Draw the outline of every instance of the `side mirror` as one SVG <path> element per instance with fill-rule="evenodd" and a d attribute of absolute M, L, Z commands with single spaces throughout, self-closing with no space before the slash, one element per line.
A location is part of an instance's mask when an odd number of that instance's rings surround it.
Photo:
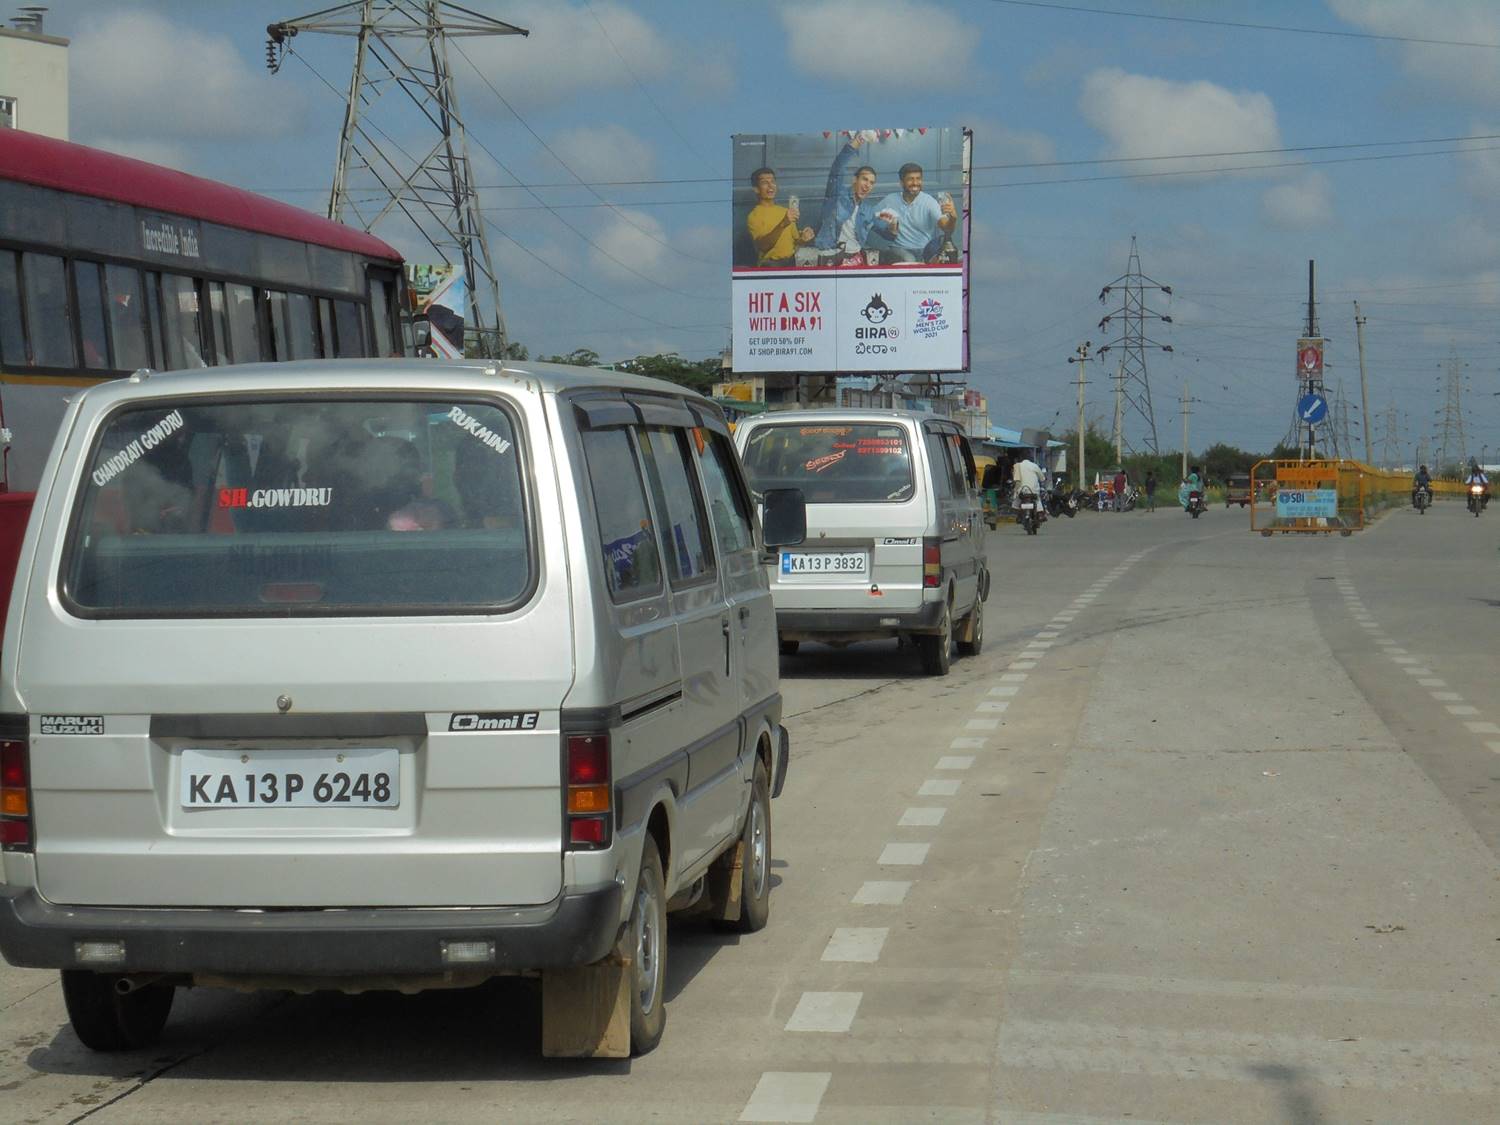
<path fill-rule="evenodd" d="M 430 354 L 432 335 L 431 326 L 427 319 L 421 318 L 413 321 L 413 345 L 417 355 L 426 355 Z"/>
<path fill-rule="evenodd" d="M 763 496 L 762 529 L 763 545 L 768 548 L 799 545 L 804 542 L 806 535 L 806 506 L 803 492 L 797 488 L 767 489 Z"/>

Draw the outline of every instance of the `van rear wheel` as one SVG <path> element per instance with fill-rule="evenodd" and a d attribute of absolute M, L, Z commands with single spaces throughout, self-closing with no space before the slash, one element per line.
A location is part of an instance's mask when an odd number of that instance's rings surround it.
<path fill-rule="evenodd" d="M 61 982 L 65 1005 L 72 1027 L 82 1043 L 93 1050 L 107 1052 L 129 1050 L 149 1045 L 158 1038 L 168 1018 L 175 994 L 175 987 L 169 984 L 150 984 L 122 994 L 116 989 L 121 976 L 82 970 L 61 970 Z"/>
<path fill-rule="evenodd" d="M 935 634 L 924 634 L 916 637 L 922 668 L 927 675 L 944 676 L 950 672 L 952 655 L 952 629 L 951 604 L 945 604 L 938 630 Z"/>
<path fill-rule="evenodd" d="M 645 1055 L 657 1046 L 663 1034 L 665 1022 L 665 979 L 667 932 L 663 869 L 656 841 L 648 834 L 645 839 L 633 906 L 628 924 L 620 940 L 620 951 L 629 963 L 631 1055 Z"/>

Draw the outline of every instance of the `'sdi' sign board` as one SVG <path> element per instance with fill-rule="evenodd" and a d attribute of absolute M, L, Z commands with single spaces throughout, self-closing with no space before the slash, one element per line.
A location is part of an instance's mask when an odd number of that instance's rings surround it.
<path fill-rule="evenodd" d="M 734 139 L 733 246 L 733 361 L 736 372 L 939 372 L 967 370 L 967 251 L 970 136 L 965 129 L 860 130 L 790 135 L 738 135 Z"/>

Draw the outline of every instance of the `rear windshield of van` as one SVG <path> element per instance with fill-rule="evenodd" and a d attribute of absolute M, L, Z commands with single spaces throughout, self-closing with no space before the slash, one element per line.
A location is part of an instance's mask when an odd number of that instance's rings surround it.
<path fill-rule="evenodd" d="M 756 427 L 749 435 L 742 459 L 751 485 L 758 492 L 773 488 L 801 488 L 807 503 L 872 502 L 895 502 L 909 499 L 913 493 L 913 469 L 905 428 L 889 423 L 817 425 L 773 424 Z"/>
<path fill-rule="evenodd" d="M 62 574 L 62 593 L 73 612 L 92 617 L 261 616 L 496 611 L 524 600 L 534 583 L 533 547 L 528 525 L 524 468 L 514 416 L 493 402 L 327 399 L 160 402 L 121 410 L 107 417 L 83 475 Z"/>

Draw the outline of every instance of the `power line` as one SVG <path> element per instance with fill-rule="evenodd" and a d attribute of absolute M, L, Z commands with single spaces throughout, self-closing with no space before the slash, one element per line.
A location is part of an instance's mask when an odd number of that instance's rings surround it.
<path fill-rule="evenodd" d="M 1236 29 L 1366 40 L 1464 48 L 1500 49 L 1500 44 L 1427 38 L 1331 29 L 1321 29 L 1272 24 L 1266 24 L 1097 8 L 1080 5 L 1054 3 L 1043 0 L 990 0 L 994 3 L 1012 6 L 1146 20 L 1222 27 Z"/>

